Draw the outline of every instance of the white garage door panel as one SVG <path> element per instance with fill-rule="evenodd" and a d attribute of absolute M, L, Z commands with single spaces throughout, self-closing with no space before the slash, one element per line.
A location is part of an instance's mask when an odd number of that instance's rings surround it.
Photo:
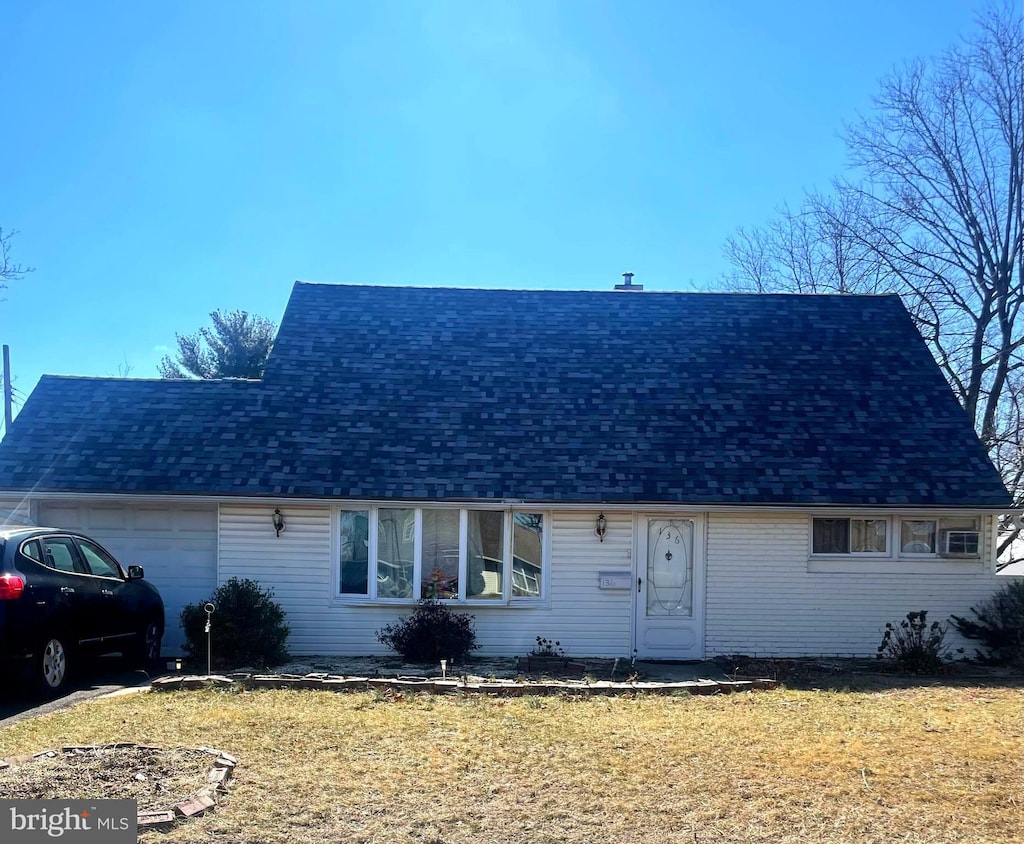
<path fill-rule="evenodd" d="M 106 508 L 93 508 L 88 511 L 88 521 L 92 530 L 123 530 L 127 529 L 128 514 L 122 506 L 115 509 Z"/>
<path fill-rule="evenodd" d="M 86 516 L 85 510 L 76 506 L 56 505 L 48 505 L 40 502 L 39 509 L 38 523 L 42 526 L 73 530 L 84 530 L 84 523 Z"/>
<path fill-rule="evenodd" d="M 124 566 L 138 564 L 145 568 L 146 577 L 160 592 L 165 605 L 166 629 L 163 647 L 165 655 L 180 654 L 184 639 L 178 620 L 184 605 L 208 599 L 216 587 L 217 505 L 124 505 L 72 503 L 63 502 L 40 502 L 38 520 L 41 525 L 77 530 L 93 537 L 111 551 Z"/>

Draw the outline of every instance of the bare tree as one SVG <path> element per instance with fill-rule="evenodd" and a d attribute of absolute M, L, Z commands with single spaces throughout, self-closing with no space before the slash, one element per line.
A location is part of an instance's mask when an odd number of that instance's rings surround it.
<path fill-rule="evenodd" d="M 0 228 L 0 291 L 6 290 L 8 281 L 20 279 L 26 274 L 33 272 L 34 268 L 19 264 L 13 260 L 11 248 L 12 241 L 18 232 Z M 11 377 L 10 389 L 12 396 L 12 403 L 17 404 L 21 402 L 13 383 L 15 378 Z M 3 387 L 3 374 L 0 372 L 0 387 Z"/>
<path fill-rule="evenodd" d="M 872 111 L 845 128 L 852 170 L 826 195 L 810 194 L 798 212 L 785 210 L 764 228 L 736 233 L 724 250 L 734 269 L 726 284 L 732 289 L 783 290 L 806 292 L 894 292 L 900 294 L 1013 494 L 1015 507 L 1024 507 L 1024 442 L 1020 424 L 1024 401 L 1024 320 L 1020 313 L 1024 298 L 1024 24 L 1020 12 L 1008 6 L 981 14 L 975 35 L 933 59 L 913 61 L 884 79 Z M 1001 537 L 1000 553 L 1017 537 L 1020 529 L 1009 522 Z"/>
<path fill-rule="evenodd" d="M 18 232 L 0 228 L 0 289 L 6 289 L 6 282 L 22 278 L 25 274 L 33 272 L 34 268 L 20 264 L 14 261 L 12 254 L 12 241 Z"/>
<path fill-rule="evenodd" d="M 122 378 L 128 378 L 134 370 L 135 368 L 134 364 L 130 363 L 125 352 L 122 355 L 122 362 L 118 363 L 116 373 L 117 377 Z"/>
<path fill-rule="evenodd" d="M 834 196 L 808 195 L 800 209 L 795 211 L 784 205 L 778 217 L 761 228 L 747 230 L 742 228 L 726 242 L 724 253 L 733 266 L 733 273 L 725 279 L 725 287 L 740 291 L 811 293 L 873 293 L 889 291 L 888 274 L 874 251 L 864 244 L 856 223 L 863 211 L 858 197 L 848 192 L 838 191 Z"/>
<path fill-rule="evenodd" d="M 191 335 L 176 335 L 179 356 L 176 361 L 166 355 L 158 366 L 161 376 L 168 379 L 193 377 L 207 379 L 232 377 L 243 378 L 261 378 L 277 330 L 274 323 L 262 317 L 251 315 L 244 311 L 222 312 L 218 310 L 211 313 L 212 327 L 205 327 Z"/>

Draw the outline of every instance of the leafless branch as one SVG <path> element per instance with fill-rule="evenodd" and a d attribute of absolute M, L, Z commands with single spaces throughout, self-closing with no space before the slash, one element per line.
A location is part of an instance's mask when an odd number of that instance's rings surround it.
<path fill-rule="evenodd" d="M 900 295 L 988 449 L 1018 507 L 1024 505 L 1024 444 L 1021 433 L 1021 351 L 1024 341 L 1024 161 L 1024 25 L 1020 12 L 1009 5 L 982 13 L 973 37 L 933 59 L 913 61 L 882 80 L 873 110 L 847 126 L 845 134 L 852 170 L 827 195 L 809 194 L 797 213 L 784 209 L 764 227 L 740 231 L 726 243 L 725 254 L 733 268 L 726 287 L 738 290 L 857 293 L 893 292 Z"/>

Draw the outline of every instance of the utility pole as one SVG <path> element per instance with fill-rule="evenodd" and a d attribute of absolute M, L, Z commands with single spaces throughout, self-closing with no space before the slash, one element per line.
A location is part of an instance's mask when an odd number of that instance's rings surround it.
<path fill-rule="evenodd" d="M 4 433 L 8 432 L 12 423 L 12 389 L 10 367 L 10 350 L 8 345 L 4 344 L 2 348 L 3 384 L 4 418 L 5 424 Z"/>

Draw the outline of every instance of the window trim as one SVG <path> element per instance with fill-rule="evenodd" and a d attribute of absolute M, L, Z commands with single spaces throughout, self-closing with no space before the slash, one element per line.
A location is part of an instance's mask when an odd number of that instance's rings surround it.
<path fill-rule="evenodd" d="M 361 505 L 357 503 L 339 504 L 331 508 L 332 570 L 330 604 L 340 606 L 408 607 L 417 604 L 422 590 L 422 529 L 423 511 L 444 509 L 459 511 L 459 597 L 442 600 L 446 606 L 484 608 L 523 608 L 550 607 L 552 511 L 543 507 L 515 506 L 506 505 L 386 502 Z M 382 597 L 378 595 L 375 561 L 378 557 L 378 513 L 389 509 L 412 509 L 415 514 L 414 539 L 414 572 L 412 597 Z M 502 546 L 504 572 L 501 597 L 493 598 L 466 598 L 467 583 L 469 511 L 501 512 L 503 516 L 503 539 Z M 540 595 L 533 597 L 512 595 L 514 536 L 514 517 L 516 513 L 541 514 L 545 520 L 541 544 Z M 367 594 L 341 593 L 341 514 L 344 510 L 366 512 L 368 516 Z"/>
<path fill-rule="evenodd" d="M 108 550 L 94 540 L 74 534 L 39 534 L 27 538 L 18 545 L 18 553 L 27 559 L 49 570 L 65 576 L 83 577 L 97 579 L 109 582 L 124 582 L 128 579 L 124 568 L 120 563 Z M 75 570 L 70 572 L 50 566 L 45 560 L 45 552 L 42 545 L 49 539 L 60 539 L 69 541 L 73 550 L 73 555 Z M 80 547 L 81 540 L 98 548 L 115 563 L 121 577 L 93 574 Z M 40 543 L 40 549 L 44 556 L 44 560 L 37 560 L 23 553 L 23 547 L 34 541 Z"/>
<path fill-rule="evenodd" d="M 811 516 L 809 526 L 809 556 L 816 558 L 841 559 L 856 558 L 877 559 L 889 559 L 893 553 L 892 531 L 893 527 L 891 518 L 887 516 L 855 514 L 836 514 L 825 516 Z M 886 547 L 884 551 L 815 552 L 813 548 L 814 540 L 814 521 L 819 520 L 838 520 L 843 519 L 850 523 L 854 520 L 865 521 L 882 521 L 886 523 Z M 852 523 L 849 527 L 847 543 L 852 549 Z"/>
<path fill-rule="evenodd" d="M 48 570 L 65 576 L 69 575 L 81 577 L 94 577 L 89 571 L 73 536 L 66 534 L 46 534 L 33 537 L 39 541 L 43 560 L 37 562 Z M 46 551 L 45 544 L 47 540 L 65 540 L 70 544 L 73 570 L 69 572 L 51 565 L 46 561 Z M 29 560 L 33 559 L 25 555 Z"/>
<path fill-rule="evenodd" d="M 126 580 L 126 574 L 120 563 L 98 543 L 92 540 L 76 536 L 74 540 L 80 556 L 89 576 L 112 581 L 122 582 Z M 89 546 L 98 550 L 100 559 L 107 558 L 112 563 L 117 573 L 113 575 L 99 574 L 93 571 L 84 549 Z"/>
<path fill-rule="evenodd" d="M 41 558 L 40 559 L 33 557 L 26 552 L 26 547 L 34 543 L 37 545 L 41 557 L 43 553 L 38 537 L 32 537 L 22 541 L 18 547 L 17 553 L 29 560 L 33 562 L 48 568 Z"/>
<path fill-rule="evenodd" d="M 986 514 L 970 511 L 959 514 L 924 512 L 919 513 L 905 512 L 882 514 L 859 511 L 847 511 L 828 514 L 809 514 L 807 548 L 809 562 L 834 562 L 853 561 L 860 567 L 858 571 L 873 571 L 867 564 L 873 562 L 885 565 L 882 571 L 896 570 L 894 564 L 902 564 L 900 571 L 909 571 L 907 564 L 919 563 L 925 566 L 921 571 L 933 571 L 946 570 L 951 566 L 957 569 L 984 567 L 988 544 L 986 533 Z M 887 549 L 885 553 L 877 552 L 821 553 L 814 551 L 814 522 L 818 519 L 845 519 L 884 520 L 887 524 Z M 973 519 L 978 526 L 979 540 L 978 554 L 974 556 L 946 556 L 940 552 L 942 520 Z M 911 521 L 930 521 L 935 523 L 936 550 L 926 553 L 902 552 L 902 528 L 904 523 Z M 820 567 L 810 567 L 812 571 L 823 571 L 831 569 Z M 919 568 L 911 567 L 915 572 Z"/>
<path fill-rule="evenodd" d="M 938 550 L 940 521 L 938 517 L 926 516 L 919 517 L 902 517 L 896 520 L 899 532 L 898 553 L 899 557 L 910 559 L 927 559 L 942 558 Z M 932 545 L 934 550 L 928 551 L 903 551 L 903 529 L 904 525 L 911 522 L 931 522 L 934 526 L 932 532 L 933 540 Z"/>
<path fill-rule="evenodd" d="M 397 505 L 375 506 L 369 508 L 368 535 L 368 546 L 367 599 L 380 604 L 402 604 L 415 602 L 420 582 L 420 566 L 416 563 L 420 559 L 421 543 L 421 508 Z M 413 577 L 411 597 L 379 597 L 377 593 L 378 589 L 377 564 L 379 560 L 379 514 L 381 510 L 407 510 L 412 508 L 414 515 L 413 546 Z M 403 524 L 403 541 L 405 527 Z"/>

